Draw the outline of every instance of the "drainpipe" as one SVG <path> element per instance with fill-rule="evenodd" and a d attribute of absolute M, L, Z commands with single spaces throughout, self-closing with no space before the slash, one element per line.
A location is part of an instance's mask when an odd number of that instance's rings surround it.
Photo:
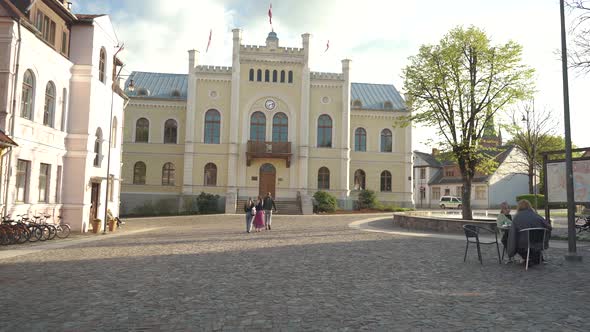
<path fill-rule="evenodd" d="M 22 36 L 21 35 L 21 19 L 19 18 L 17 19 L 13 17 L 17 23 L 18 28 L 17 51 L 15 68 L 15 72 L 13 78 L 13 89 L 12 96 L 11 117 L 11 126 L 9 134 L 14 140 L 15 134 L 14 136 L 16 117 L 15 113 L 17 109 L 16 104 L 17 88 L 17 84 L 19 72 L 20 60 Z M 11 148 L 9 152 L 7 168 L 6 183 L 4 195 L 4 207 L 3 216 L 7 216 L 8 206 L 8 189 L 10 185 L 13 149 Z"/>

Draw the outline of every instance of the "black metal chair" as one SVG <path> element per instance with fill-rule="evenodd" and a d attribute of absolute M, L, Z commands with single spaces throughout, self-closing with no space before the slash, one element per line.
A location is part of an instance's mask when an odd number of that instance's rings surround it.
<path fill-rule="evenodd" d="M 497 232 L 494 230 L 489 229 L 485 227 L 471 224 L 467 224 L 462 226 L 463 227 L 467 242 L 466 245 L 464 257 L 464 263 L 466 260 L 469 243 L 475 243 L 477 250 L 478 258 L 481 264 L 483 264 L 482 256 L 481 253 L 480 244 L 488 244 L 492 245 L 495 244 L 497 249 L 499 263 L 501 264 L 500 252 L 498 243 Z M 483 230 L 487 234 L 493 235 L 493 241 L 481 241 L 479 232 Z"/>
<path fill-rule="evenodd" d="M 539 260 L 542 261 L 543 259 L 543 252 L 546 246 L 546 235 L 548 230 L 545 228 L 527 228 L 519 231 L 519 236 L 526 236 L 527 240 L 527 254 L 526 261 L 525 270 L 528 270 L 530 252 L 532 248 L 534 250 L 540 251 L 540 255 Z"/>

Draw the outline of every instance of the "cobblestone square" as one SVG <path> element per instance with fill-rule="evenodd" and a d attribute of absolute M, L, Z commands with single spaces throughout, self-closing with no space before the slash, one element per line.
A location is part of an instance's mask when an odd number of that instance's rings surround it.
<path fill-rule="evenodd" d="M 549 263 L 526 270 L 520 265 L 498 265 L 495 248 L 484 247 L 484 265 L 478 263 L 475 251 L 470 249 L 467 262 L 463 263 L 464 241 L 429 237 L 416 237 L 359 230 L 349 226 L 352 222 L 371 217 L 384 219 L 370 223 L 372 228 L 391 228 L 390 216 L 274 216 L 272 231 L 247 234 L 242 216 L 212 215 L 128 220 L 119 236 L 107 235 L 94 241 L 92 236 L 84 236 L 66 246 L 0 259 L 0 289 L 3 293 L 0 331 L 102 331 L 285 330 L 512 330 L 589 331 L 590 325 L 587 315 L 590 304 L 587 280 L 590 275 L 590 252 L 587 245 L 579 247 L 585 261 L 579 264 L 565 263 L 563 256 L 567 250 L 553 247 L 547 251 Z M 0 257 L 14 247 L 0 247 Z"/>

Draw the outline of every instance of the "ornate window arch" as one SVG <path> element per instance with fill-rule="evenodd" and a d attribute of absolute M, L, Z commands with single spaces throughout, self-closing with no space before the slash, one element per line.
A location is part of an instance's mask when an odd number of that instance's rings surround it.
<path fill-rule="evenodd" d="M 134 166 L 133 177 L 133 184 L 140 184 L 142 185 L 146 183 L 146 174 L 147 168 L 145 163 L 141 161 L 137 161 Z"/>
<path fill-rule="evenodd" d="M 390 172 L 386 170 L 381 173 L 380 180 L 380 191 L 383 192 L 391 192 L 392 190 L 392 177 Z"/>
<path fill-rule="evenodd" d="M 50 127 L 54 126 L 55 111 L 56 99 L 56 89 L 54 84 L 51 80 L 47 84 L 45 94 L 45 102 L 44 109 L 43 124 Z"/>
<path fill-rule="evenodd" d="M 205 114 L 204 140 L 204 143 L 209 144 L 220 144 L 221 117 L 219 112 L 214 109 L 209 109 Z"/>
<path fill-rule="evenodd" d="M 367 135 L 365 129 L 360 127 L 355 130 L 355 151 L 366 151 L 366 139 Z"/>
<path fill-rule="evenodd" d="M 318 119 L 317 136 L 317 147 L 332 147 L 332 120 L 330 116 L 326 114 L 322 114 Z"/>
<path fill-rule="evenodd" d="M 272 136 L 272 142 L 288 142 L 288 116 L 281 112 L 279 112 L 274 115 L 273 119 Z"/>
<path fill-rule="evenodd" d="M 204 185 L 207 186 L 216 186 L 217 184 L 217 166 L 213 163 L 207 163 L 204 168 Z"/>
<path fill-rule="evenodd" d="M 365 172 L 361 169 L 359 169 L 355 171 L 354 176 L 354 190 L 362 190 L 366 189 L 366 176 Z"/>
<path fill-rule="evenodd" d="M 162 172 L 162 185 L 169 186 L 174 186 L 175 184 L 175 166 L 172 162 L 168 162 L 163 165 Z"/>
<path fill-rule="evenodd" d="M 104 47 L 102 47 L 100 51 L 99 60 L 99 80 L 104 83 L 106 83 L 106 51 Z"/>
<path fill-rule="evenodd" d="M 135 142 L 147 143 L 149 140 L 149 120 L 145 118 L 141 118 L 136 121 L 136 125 Z"/>
<path fill-rule="evenodd" d="M 328 168 L 326 167 L 321 167 L 318 171 L 318 189 L 323 190 L 329 190 L 330 188 L 330 172 Z"/>
<path fill-rule="evenodd" d="M 167 144 L 177 144 L 177 139 L 178 125 L 176 120 L 172 119 L 168 119 L 165 123 L 164 128 L 164 143 Z"/>
<path fill-rule="evenodd" d="M 387 129 L 383 129 L 381 132 L 381 144 L 380 151 L 383 152 L 392 152 L 393 141 L 392 138 L 392 134 L 391 130 Z"/>
<path fill-rule="evenodd" d="M 34 111 L 34 102 L 35 82 L 35 78 L 33 73 L 30 69 L 25 72 L 23 78 L 22 90 L 21 105 L 21 117 L 31 120 L 33 120 Z"/>
<path fill-rule="evenodd" d="M 250 140 L 255 141 L 259 141 L 264 142 L 266 139 L 266 118 L 263 112 L 258 111 L 251 114 L 250 127 Z"/>

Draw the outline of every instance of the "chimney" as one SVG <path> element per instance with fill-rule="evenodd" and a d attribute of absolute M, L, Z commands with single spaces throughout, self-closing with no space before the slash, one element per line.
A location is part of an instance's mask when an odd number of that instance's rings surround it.
<path fill-rule="evenodd" d="M 72 9 L 72 2 L 67 2 L 67 8 L 70 12 Z"/>
<path fill-rule="evenodd" d="M 432 156 L 435 157 L 438 155 L 439 151 L 437 148 L 432 148 Z"/>

